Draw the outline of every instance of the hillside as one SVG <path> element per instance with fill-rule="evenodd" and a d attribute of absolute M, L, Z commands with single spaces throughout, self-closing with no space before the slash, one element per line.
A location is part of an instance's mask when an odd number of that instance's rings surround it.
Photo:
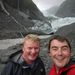
<path fill-rule="evenodd" d="M 75 0 L 65 0 L 61 5 L 56 14 L 56 16 L 61 17 L 75 17 Z"/>
<path fill-rule="evenodd" d="M 37 7 L 32 1 L 33 0 L 0 0 L 0 39 L 16 38 L 18 38 L 22 37 L 27 34 L 30 33 L 44 34 L 44 32 L 40 30 L 41 31 L 34 30 L 36 31 L 32 30 L 32 27 L 34 27 L 34 22 L 32 20 L 42 21 L 41 22 L 43 21 L 46 22 L 46 19 Z"/>

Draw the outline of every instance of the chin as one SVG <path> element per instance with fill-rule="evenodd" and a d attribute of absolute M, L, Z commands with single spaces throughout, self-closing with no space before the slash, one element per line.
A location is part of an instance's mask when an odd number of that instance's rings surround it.
<path fill-rule="evenodd" d="M 30 60 L 34 61 L 36 58 L 30 58 Z"/>
<path fill-rule="evenodd" d="M 58 64 L 56 65 L 60 68 L 61 68 L 65 66 L 66 65 Z"/>

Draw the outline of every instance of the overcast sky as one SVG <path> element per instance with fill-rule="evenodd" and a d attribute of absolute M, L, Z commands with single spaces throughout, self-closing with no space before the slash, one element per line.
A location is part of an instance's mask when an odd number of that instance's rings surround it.
<path fill-rule="evenodd" d="M 55 6 L 53 5 L 58 5 L 58 6 L 64 1 L 66 0 L 33 0 L 33 1 L 41 11 L 43 10 L 50 9 L 48 8 Z"/>

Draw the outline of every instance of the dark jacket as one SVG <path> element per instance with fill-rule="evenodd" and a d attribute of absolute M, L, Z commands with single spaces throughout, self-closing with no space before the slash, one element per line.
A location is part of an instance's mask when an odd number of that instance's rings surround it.
<path fill-rule="evenodd" d="M 41 59 L 38 57 L 35 61 L 33 65 L 28 65 L 22 58 L 20 53 L 18 53 L 18 54 L 14 56 L 15 55 L 10 56 L 9 62 L 7 64 L 1 74 L 2 75 L 46 75 L 44 65 Z"/>
<path fill-rule="evenodd" d="M 48 75 L 75 75 L 75 60 L 72 59 L 67 65 L 59 70 L 58 74 L 57 74 L 55 65 L 52 67 Z"/>

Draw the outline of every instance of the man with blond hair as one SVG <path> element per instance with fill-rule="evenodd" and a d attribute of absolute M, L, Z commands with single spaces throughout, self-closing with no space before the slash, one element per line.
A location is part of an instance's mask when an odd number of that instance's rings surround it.
<path fill-rule="evenodd" d="M 25 36 L 22 49 L 21 51 L 23 51 L 14 56 L 12 55 L 10 56 L 9 61 L 2 72 L 1 75 L 46 75 L 45 70 L 44 64 L 40 58 L 39 56 L 40 48 L 40 40 L 38 36 L 38 35 L 33 34 L 29 34 Z"/>

